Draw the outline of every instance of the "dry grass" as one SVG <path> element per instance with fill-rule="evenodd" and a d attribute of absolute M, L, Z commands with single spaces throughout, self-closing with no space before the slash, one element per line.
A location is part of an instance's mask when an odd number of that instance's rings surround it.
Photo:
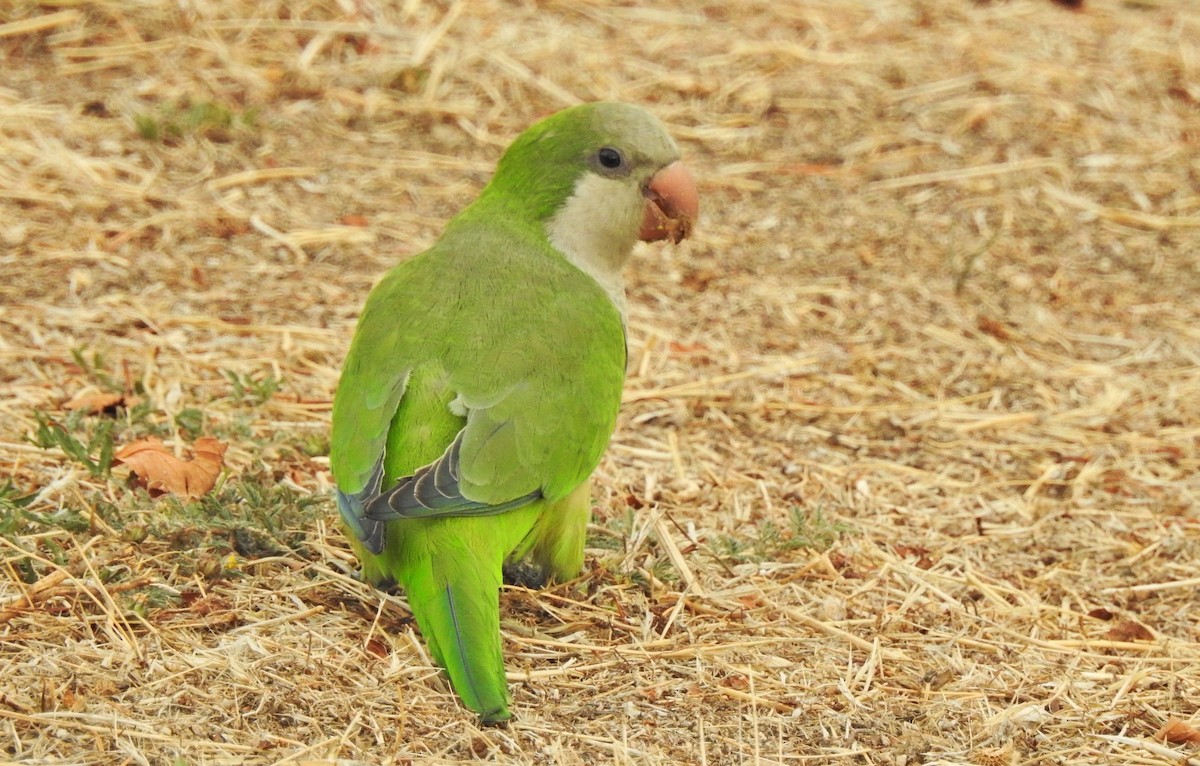
<path fill-rule="evenodd" d="M 1200 748 L 1155 737 L 1170 719 L 1200 725 L 1200 10 L 1186 0 L 1087 0 L 1079 12 L 1047 0 L 716 3 L 500 2 L 14 0 L 0 11 L 0 469 L 13 479 L 0 493 L 0 751 L 23 763 L 446 763 L 481 760 L 544 764 L 1200 764 Z M 454 700 L 413 634 L 402 600 L 360 586 L 333 518 L 324 453 L 330 396 L 357 311 L 372 282 L 394 261 L 425 246 L 486 179 L 501 147 L 531 121 L 568 104 L 600 97 L 643 102 L 671 125 L 701 183 L 705 218 L 693 242 L 639 252 L 630 274 L 633 361 L 626 409 L 598 479 L 596 527 L 584 577 L 545 594 L 512 589 L 502 603 L 516 719 L 507 729 L 482 729 Z M 153 500 L 56 449 L 31 444 L 40 411 L 84 439 L 109 422 L 118 445 L 151 432 L 182 446 L 202 432 L 230 441 L 226 481 L 206 505 Z M 115 416 L 68 417 L 60 403 L 87 389 L 138 393 L 143 403 Z"/>

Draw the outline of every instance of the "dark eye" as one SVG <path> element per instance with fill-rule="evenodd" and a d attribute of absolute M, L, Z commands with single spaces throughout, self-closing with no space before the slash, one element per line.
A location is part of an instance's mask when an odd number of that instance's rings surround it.
<path fill-rule="evenodd" d="M 597 153 L 597 160 L 601 166 L 607 169 L 619 169 L 624 163 L 624 159 L 620 151 L 611 147 L 602 147 Z"/>

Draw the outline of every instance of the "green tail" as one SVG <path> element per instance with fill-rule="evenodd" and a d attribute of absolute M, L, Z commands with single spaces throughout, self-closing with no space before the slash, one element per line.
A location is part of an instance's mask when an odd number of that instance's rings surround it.
<path fill-rule="evenodd" d="M 466 706 L 478 714 L 485 723 L 501 722 L 510 718 L 507 688 L 499 629 L 499 604 L 500 566 L 462 549 L 454 551 L 442 551 L 433 558 L 430 583 L 409 583 L 407 594 L 410 606 L 435 660 L 445 668 L 453 687 Z"/>

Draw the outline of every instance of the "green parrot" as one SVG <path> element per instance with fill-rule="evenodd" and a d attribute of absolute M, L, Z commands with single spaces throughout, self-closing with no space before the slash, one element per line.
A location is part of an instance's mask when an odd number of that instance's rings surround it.
<path fill-rule="evenodd" d="M 444 667 L 461 701 L 489 724 L 510 718 L 499 626 L 499 593 L 504 565 L 525 562 L 547 580 L 568 580 L 580 572 L 590 508 L 589 482 L 615 427 L 626 367 L 624 283 L 621 272 L 636 242 L 688 237 L 699 210 L 697 189 L 664 125 L 640 107 L 617 103 L 591 103 L 563 110 L 526 129 L 503 154 L 493 178 L 476 200 L 450 221 L 440 239 L 429 249 L 393 267 L 371 291 L 357 325 L 333 404 L 331 458 L 338 507 L 365 580 L 381 587 L 399 582 L 434 659 Z"/>

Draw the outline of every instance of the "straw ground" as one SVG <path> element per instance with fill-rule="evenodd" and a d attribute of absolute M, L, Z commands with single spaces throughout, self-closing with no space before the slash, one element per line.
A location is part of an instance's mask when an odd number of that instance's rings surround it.
<path fill-rule="evenodd" d="M 885 0 L 710 3 L 350 1 L 15 0 L 0 8 L 0 632 L 0 752 L 21 763 L 255 763 L 976 764 L 1198 764 L 1200 525 L 1200 11 L 1189 2 Z M 359 585 L 329 498 L 328 407 L 358 307 L 385 268 L 433 241 L 445 221 L 481 188 L 503 146 L 531 121 L 569 104 L 603 97 L 643 103 L 670 124 L 700 182 L 705 213 L 694 241 L 638 251 L 629 274 L 631 362 L 624 415 L 599 473 L 585 574 L 548 592 L 506 591 L 502 619 L 516 718 L 508 728 L 480 729 L 424 654 L 402 599 Z M 109 449 L 155 434 L 182 453 L 202 434 L 230 444 L 220 484 L 199 502 L 147 497 L 106 461 Z"/>

